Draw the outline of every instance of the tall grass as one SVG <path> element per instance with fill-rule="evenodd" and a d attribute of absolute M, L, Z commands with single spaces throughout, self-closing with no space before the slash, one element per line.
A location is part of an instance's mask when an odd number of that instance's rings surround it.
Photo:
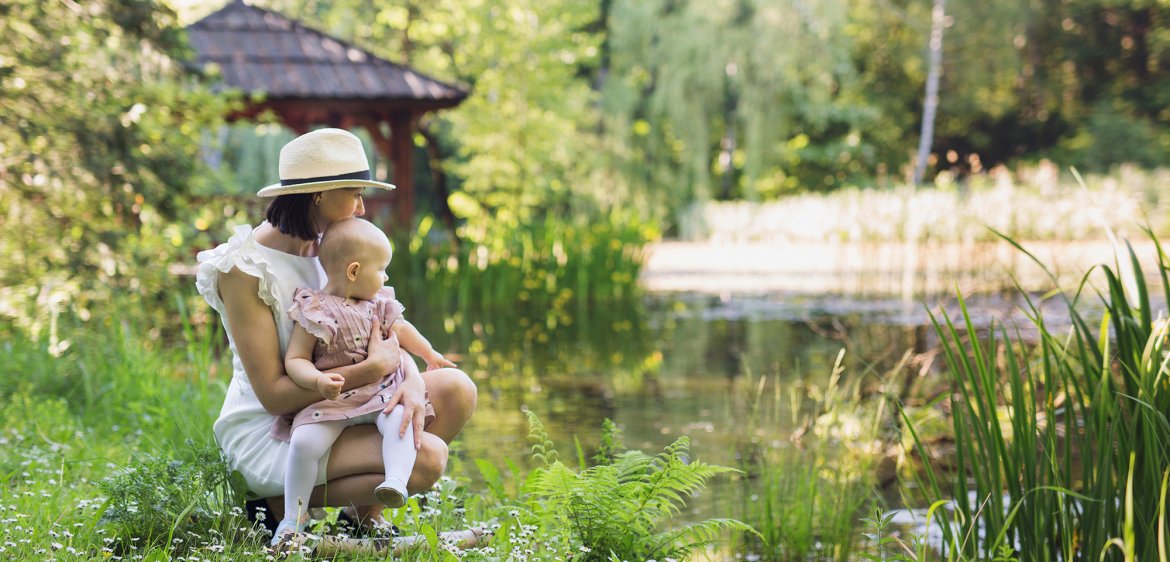
<path fill-rule="evenodd" d="M 424 217 L 409 237 L 396 232 L 395 255 L 391 265 L 391 282 L 411 298 L 420 297 L 444 310 L 474 310 L 494 305 L 517 306 L 532 309 L 582 309 L 592 303 L 626 301 L 638 295 L 637 280 L 643 264 L 643 248 L 658 234 L 654 226 L 632 214 L 619 212 L 606 217 L 566 219 L 550 216 L 516 226 L 487 225 L 462 227 L 463 240 L 457 244 L 436 232 L 433 217 Z"/>
<path fill-rule="evenodd" d="M 1101 266 L 1097 277 L 1090 271 L 1072 295 L 1057 294 L 1067 305 L 1071 326 L 1059 332 L 1047 324 L 1036 301 L 1025 294 L 1030 320 L 1040 337 L 1037 346 L 1026 345 L 1017 330 L 997 323 L 984 333 L 975 326 L 964 304 L 958 318 L 932 314 L 955 389 L 950 401 L 956 448 L 954 480 L 948 485 L 927 461 L 925 479 L 932 499 L 951 499 L 957 524 L 942 523 L 949 556 L 964 559 L 989 559 L 1005 548 L 1013 550 L 1024 560 L 1160 559 L 1159 539 L 1168 527 L 1164 512 L 1165 475 L 1170 465 L 1170 352 L 1165 311 L 1154 314 L 1150 286 L 1131 247 L 1110 266 Z M 1161 305 L 1170 302 L 1170 283 L 1166 255 L 1158 245 Z M 1083 299 L 1093 291 L 1102 305 L 1100 318 L 1087 318 Z M 1109 549 L 1121 541 L 1126 549 Z M 1100 290 L 1089 283 L 1100 278 Z M 1141 494 L 1127 493 L 1130 486 Z"/>
<path fill-rule="evenodd" d="M 779 422 L 764 417 L 759 404 L 764 400 L 791 400 L 790 412 L 797 428 L 783 446 L 747 452 L 742 468 L 752 480 L 742 480 L 742 520 L 759 531 L 760 543 L 753 543 L 754 537 L 745 535 L 746 543 L 741 548 L 766 560 L 852 560 L 857 554 L 863 523 L 861 518 L 877 500 L 877 469 L 887 440 L 891 435 L 885 392 L 879 392 L 875 398 L 862 398 L 863 377 L 843 378 L 845 353 L 843 349 L 837 356 L 826 383 L 804 391 L 790 386 L 788 397 L 783 396 L 777 383 L 771 397 L 765 396 L 766 377 L 750 378 L 755 390 L 744 422 L 746 435 L 755 436 L 759 427 Z"/>
<path fill-rule="evenodd" d="M 1012 174 L 1003 169 L 970 178 L 962 185 L 947 181 L 928 189 L 904 185 L 883 189 L 844 188 L 827 194 L 802 194 L 763 203 L 735 201 L 697 203 L 679 217 L 680 239 L 726 242 L 903 243 L 958 243 L 997 242 L 997 238 L 987 230 L 987 225 L 1025 241 L 1061 241 L 1099 239 L 1102 225 L 1119 231 L 1148 216 L 1157 232 L 1165 232 L 1170 225 L 1157 210 L 1165 203 L 1165 187 L 1170 169 L 1145 171 L 1126 165 L 1109 175 L 1080 178 L 1061 173 L 1052 165 L 1043 165 Z"/>

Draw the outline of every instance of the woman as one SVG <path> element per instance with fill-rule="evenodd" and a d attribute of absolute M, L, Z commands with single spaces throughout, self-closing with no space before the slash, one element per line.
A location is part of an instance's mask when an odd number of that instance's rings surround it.
<path fill-rule="evenodd" d="M 317 258 L 318 237 L 333 222 L 365 214 L 361 191 L 366 187 L 393 189 L 393 185 L 371 180 L 364 149 L 356 136 L 339 129 L 322 129 L 297 137 L 282 148 L 279 161 L 280 183 L 260 189 L 260 197 L 274 197 L 267 210 L 265 222 L 254 228 L 240 226 L 228 242 L 199 254 L 198 291 L 221 316 L 233 355 L 233 376 L 213 432 L 231 467 L 243 474 L 250 498 L 267 498 L 272 523 L 283 517 L 282 495 L 288 443 L 274 439 L 269 432 L 274 417 L 294 412 L 320 399 L 318 393 L 301 388 L 284 373 L 283 360 L 293 327 L 287 312 L 296 287 L 323 287 L 326 279 Z M 407 486 L 412 494 L 428 489 L 438 480 L 447 465 L 447 444 L 458 435 L 476 407 L 475 385 L 463 372 L 450 367 L 420 374 L 412 361 L 405 361 L 406 377 L 386 409 L 402 404 L 407 412 L 403 424 L 413 423 L 418 456 Z M 321 463 L 318 480 L 310 499 L 310 506 L 355 506 L 359 517 L 379 522 L 381 509 L 374 497 L 374 490 L 384 479 L 380 434 L 372 424 L 346 428 Z M 337 370 L 345 377 L 345 391 L 376 381 L 397 363 L 400 352 L 396 344 L 373 337 L 366 360 Z M 437 417 L 424 429 L 422 425 L 428 398 Z"/>

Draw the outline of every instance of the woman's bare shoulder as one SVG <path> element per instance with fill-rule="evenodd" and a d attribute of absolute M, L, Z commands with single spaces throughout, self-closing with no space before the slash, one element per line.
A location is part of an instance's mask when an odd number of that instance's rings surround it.
<path fill-rule="evenodd" d="M 260 300 L 258 294 L 259 285 L 260 281 L 258 277 L 248 274 L 236 266 L 227 271 L 219 273 L 219 285 L 221 298 L 227 300 L 230 293 L 232 296 L 243 295 L 251 295 Z"/>

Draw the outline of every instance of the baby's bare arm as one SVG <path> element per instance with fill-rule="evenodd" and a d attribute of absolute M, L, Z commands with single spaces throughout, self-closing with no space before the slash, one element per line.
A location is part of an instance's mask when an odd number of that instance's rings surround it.
<path fill-rule="evenodd" d="M 332 399 L 338 397 L 345 379 L 337 373 L 324 373 L 317 369 L 311 360 L 312 352 L 316 343 L 316 337 L 310 334 L 301 325 L 294 325 L 293 331 L 285 358 L 285 370 L 289 377 L 299 386 L 306 389 L 320 392 L 324 398 Z"/>
<path fill-rule="evenodd" d="M 443 367 L 455 367 L 456 365 L 447 359 L 433 348 L 432 344 L 409 322 L 400 317 L 391 327 L 398 339 L 402 348 L 414 355 L 419 357 L 426 361 L 428 371 Z"/>

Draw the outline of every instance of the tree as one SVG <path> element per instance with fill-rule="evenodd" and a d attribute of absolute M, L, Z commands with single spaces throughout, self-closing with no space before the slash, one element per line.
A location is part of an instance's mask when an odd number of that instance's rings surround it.
<path fill-rule="evenodd" d="M 123 295 L 121 302 L 151 302 L 173 298 L 163 293 L 177 282 L 166 268 L 186 251 L 185 237 L 194 229 L 178 219 L 188 211 L 186 193 L 197 182 L 212 181 L 199 159 L 201 132 L 223 112 L 224 102 L 197 85 L 179 64 L 186 54 L 182 34 L 170 9 L 149 0 L 47 3 L 34 0 L 13 0 L 0 6 L 0 216 L 5 216 L 5 235 L 0 241 L 0 313 L 37 332 L 60 311 L 75 311 L 83 318 L 115 294 Z"/>
<path fill-rule="evenodd" d="M 472 95 L 456 109 L 428 115 L 423 122 L 423 141 L 444 161 L 431 163 L 454 175 L 462 194 L 456 197 L 457 211 L 511 224 L 579 203 L 578 196 L 592 196 L 596 171 L 603 168 L 596 157 L 600 152 L 593 125 L 597 117 L 589 72 L 598 57 L 600 37 L 588 28 L 597 18 L 597 3 L 579 0 L 552 3 L 535 0 L 498 0 L 373 3 L 356 0 L 338 0 L 329 4 L 303 0 L 270 3 L 289 16 L 323 24 L 322 30 L 353 41 L 386 58 L 406 63 L 431 76 L 470 85 Z"/>
<path fill-rule="evenodd" d="M 915 170 L 912 184 L 916 185 L 922 182 L 933 139 L 934 123 L 939 101 L 938 91 L 942 61 L 943 41 L 943 34 L 945 18 L 945 0 L 934 0 L 931 19 L 931 31 L 929 45 L 929 64 L 919 145 L 916 158 Z"/>

